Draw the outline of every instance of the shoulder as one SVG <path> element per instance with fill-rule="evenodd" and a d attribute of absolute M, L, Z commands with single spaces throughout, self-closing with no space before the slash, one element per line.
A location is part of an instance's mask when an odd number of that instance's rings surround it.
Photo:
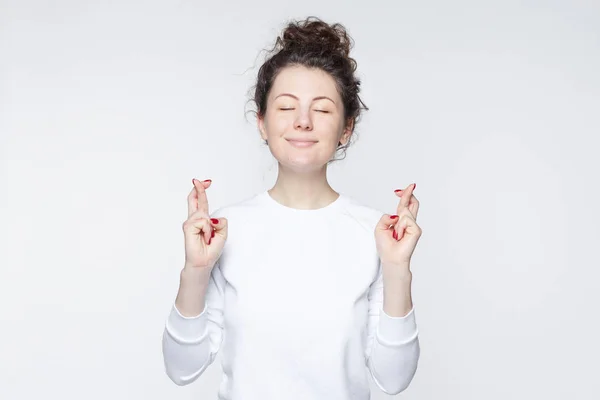
<path fill-rule="evenodd" d="M 242 199 L 235 202 L 229 203 L 217 208 L 216 210 L 210 213 L 211 217 L 219 218 L 224 217 L 229 219 L 238 216 L 250 216 L 254 214 L 257 214 L 262 205 L 260 197 L 263 193 L 258 193 Z"/>
<path fill-rule="evenodd" d="M 345 195 L 344 211 L 344 215 L 370 231 L 372 231 L 385 213 L 379 209 L 366 204 L 350 196 Z"/>

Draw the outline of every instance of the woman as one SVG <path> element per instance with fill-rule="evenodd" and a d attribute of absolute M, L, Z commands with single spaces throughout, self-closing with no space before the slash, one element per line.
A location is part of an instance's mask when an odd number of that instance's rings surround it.
<path fill-rule="evenodd" d="M 333 190 L 326 179 L 327 166 L 337 151 L 345 152 L 360 114 L 359 81 L 354 75 L 356 64 L 349 56 L 351 39 L 340 24 L 329 25 L 314 17 L 288 25 L 276 42 L 274 53 L 260 68 L 254 97 L 260 134 L 279 163 L 278 177 L 274 187 L 236 204 L 222 208 L 210 215 L 206 193 L 212 182 L 193 180 L 194 187 L 188 197 L 188 218 L 183 226 L 185 241 L 185 265 L 181 273 L 179 291 L 165 327 L 163 349 L 166 372 L 175 383 L 185 386 L 198 378 L 213 361 L 219 350 L 222 355 L 223 378 L 219 390 L 219 399 L 267 400 L 274 399 L 370 399 L 368 372 L 382 391 L 396 395 L 408 386 L 416 370 L 420 350 L 411 294 L 410 259 L 422 231 L 415 221 L 420 204 L 413 194 L 415 184 L 395 192 L 400 198 L 395 216 L 381 213 Z"/>

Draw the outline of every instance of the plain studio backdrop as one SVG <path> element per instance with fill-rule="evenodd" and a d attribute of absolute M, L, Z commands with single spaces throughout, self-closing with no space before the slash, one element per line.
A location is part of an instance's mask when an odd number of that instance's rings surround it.
<path fill-rule="evenodd" d="M 370 108 L 357 127 L 357 138 L 344 161 L 333 164 L 328 175 L 334 188 L 382 211 L 393 213 L 398 201 L 392 190 L 416 182 L 421 208 L 418 221 L 424 232 L 413 258 L 413 292 L 422 350 L 418 371 L 409 389 L 395 397 L 414 400 L 599 399 L 599 250 L 600 2 L 546 1 L 295 2 L 123 1 L 13 1 L 1 2 L 0 75 L 1 238 L 0 245 L 0 399 L 215 399 L 221 375 L 220 356 L 196 383 L 178 388 L 165 375 L 160 347 L 164 323 L 176 294 L 184 258 L 182 223 L 187 217 L 186 199 L 193 178 L 214 180 L 208 192 L 211 211 L 272 187 L 278 165 L 261 141 L 247 99 L 265 49 L 270 47 L 287 20 L 312 15 L 345 25 L 354 39 L 363 99 Z M 389 398 L 372 384 L 372 399 Z"/>

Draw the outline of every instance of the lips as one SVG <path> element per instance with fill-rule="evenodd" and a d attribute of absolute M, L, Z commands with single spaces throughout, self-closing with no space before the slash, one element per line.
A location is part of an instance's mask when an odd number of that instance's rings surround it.
<path fill-rule="evenodd" d="M 297 147 L 303 148 L 312 146 L 313 145 L 317 142 L 316 141 L 298 140 L 292 140 L 288 139 L 288 141 L 292 146 Z"/>

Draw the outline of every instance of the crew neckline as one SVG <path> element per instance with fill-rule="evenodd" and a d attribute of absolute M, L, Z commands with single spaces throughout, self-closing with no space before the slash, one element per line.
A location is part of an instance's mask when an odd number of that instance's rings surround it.
<path fill-rule="evenodd" d="M 315 209 L 299 209 L 291 207 L 285 205 L 280 203 L 271 196 L 268 190 L 264 190 L 261 196 L 269 206 L 274 207 L 282 211 L 290 213 L 305 214 L 317 214 L 329 212 L 338 208 L 347 201 L 347 197 L 342 193 L 338 192 L 339 196 L 334 201 L 323 207 Z"/>

